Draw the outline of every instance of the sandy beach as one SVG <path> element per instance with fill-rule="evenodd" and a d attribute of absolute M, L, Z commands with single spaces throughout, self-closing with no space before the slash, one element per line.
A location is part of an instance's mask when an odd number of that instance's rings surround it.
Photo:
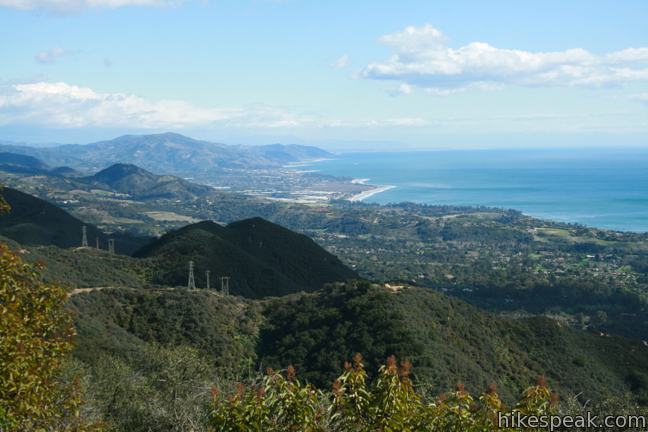
<path fill-rule="evenodd" d="M 353 202 L 362 201 L 367 198 L 372 196 L 386 191 L 395 188 L 395 186 L 385 185 L 387 186 L 382 186 L 366 191 L 357 194 L 350 197 L 349 200 Z"/>

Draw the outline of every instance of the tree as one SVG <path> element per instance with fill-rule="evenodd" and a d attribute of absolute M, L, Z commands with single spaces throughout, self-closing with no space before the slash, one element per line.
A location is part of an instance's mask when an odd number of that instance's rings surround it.
<path fill-rule="evenodd" d="M 63 362 L 72 348 L 74 329 L 70 318 L 65 309 L 66 293 L 62 287 L 42 282 L 38 267 L 25 262 L 0 241 L 0 430 L 33 431 L 77 431 L 86 430 L 79 419 L 78 408 L 80 401 L 75 383 L 65 384 L 59 379 Z M 0 197 L 0 212 L 7 212 L 10 206 Z"/>

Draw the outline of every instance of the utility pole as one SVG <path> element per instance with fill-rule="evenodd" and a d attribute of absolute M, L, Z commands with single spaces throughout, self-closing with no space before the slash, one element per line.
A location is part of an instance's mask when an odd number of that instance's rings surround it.
<path fill-rule="evenodd" d="M 229 295 L 229 283 L 230 277 L 228 276 L 223 276 L 220 278 L 221 282 L 221 293 L 224 295 Z"/>
<path fill-rule="evenodd" d="M 210 270 L 206 270 L 205 272 L 206 278 L 206 289 L 209 290 L 210 288 Z"/>
<path fill-rule="evenodd" d="M 88 247 L 87 232 L 87 228 L 84 224 L 84 226 L 82 226 L 82 247 Z"/>
<path fill-rule="evenodd" d="M 194 277 L 194 265 L 193 261 L 189 261 L 189 268 L 188 285 L 188 289 L 196 289 Z"/>
<path fill-rule="evenodd" d="M 108 250 L 110 254 L 114 254 L 115 252 L 115 240 L 113 239 L 108 239 Z"/>
<path fill-rule="evenodd" d="M 100 249 L 99 237 L 97 235 L 96 240 L 96 249 Z"/>

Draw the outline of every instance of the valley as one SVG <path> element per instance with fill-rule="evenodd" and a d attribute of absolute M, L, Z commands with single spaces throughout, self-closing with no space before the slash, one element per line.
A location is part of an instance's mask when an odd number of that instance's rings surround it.
<path fill-rule="evenodd" d="M 340 365 L 360 351 L 370 377 L 390 354 L 413 362 L 417 390 L 429 396 L 461 382 L 477 393 L 495 380 L 502 400 L 512 403 L 534 378 L 543 374 L 568 401 L 648 405 L 648 321 L 645 317 L 648 304 L 648 236 L 534 219 L 514 210 L 413 204 L 379 205 L 334 198 L 309 203 L 217 188 L 170 174 L 158 175 L 131 163 L 117 162 L 95 173 L 80 174 L 81 164 L 62 175 L 37 160 L 5 156 L 8 165 L 0 166 L 0 182 L 8 186 L 1 193 L 13 210 L 0 218 L 0 237 L 21 259 L 40 266 L 44 282 L 63 284 L 77 333 L 71 369 L 84 376 L 84 392 L 89 409 L 121 430 L 147 430 L 151 418 L 172 424 L 170 403 L 154 377 L 170 373 L 168 365 L 178 362 L 195 371 L 193 385 L 202 388 L 215 379 L 223 389 L 253 378 L 260 370 L 294 365 L 306 382 L 326 389 L 339 373 Z M 176 408 L 199 423 L 207 416 L 205 391 L 184 396 L 201 403 Z M 143 405 L 107 404 L 106 396 L 120 391 L 120 400 L 134 400 Z M 190 261 L 193 265 L 196 288 L 186 288 Z M 229 276 L 229 295 L 220 291 L 220 276 Z M 80 247 L 82 227 L 87 231 L 88 247 Z M 108 239 L 115 241 L 115 254 L 107 250 Z M 151 354 L 161 361 L 147 366 Z M 251 181 L 266 182 L 246 171 Z M 173 391 L 182 391 L 183 382 L 176 383 Z M 143 403 L 144 393 L 156 403 Z"/>

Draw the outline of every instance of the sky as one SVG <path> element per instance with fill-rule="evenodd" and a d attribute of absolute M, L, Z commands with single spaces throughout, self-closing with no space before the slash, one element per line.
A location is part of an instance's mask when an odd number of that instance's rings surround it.
<path fill-rule="evenodd" d="M 198 138 L 234 144 L 307 143 L 337 150 L 366 150 L 412 148 L 444 148 L 648 146 L 648 2 L 643 0 L 587 1 L 431 1 L 179 0 L 0 0 L 0 140 L 36 143 L 90 142 L 129 133 L 141 134 L 174 131 Z"/>

